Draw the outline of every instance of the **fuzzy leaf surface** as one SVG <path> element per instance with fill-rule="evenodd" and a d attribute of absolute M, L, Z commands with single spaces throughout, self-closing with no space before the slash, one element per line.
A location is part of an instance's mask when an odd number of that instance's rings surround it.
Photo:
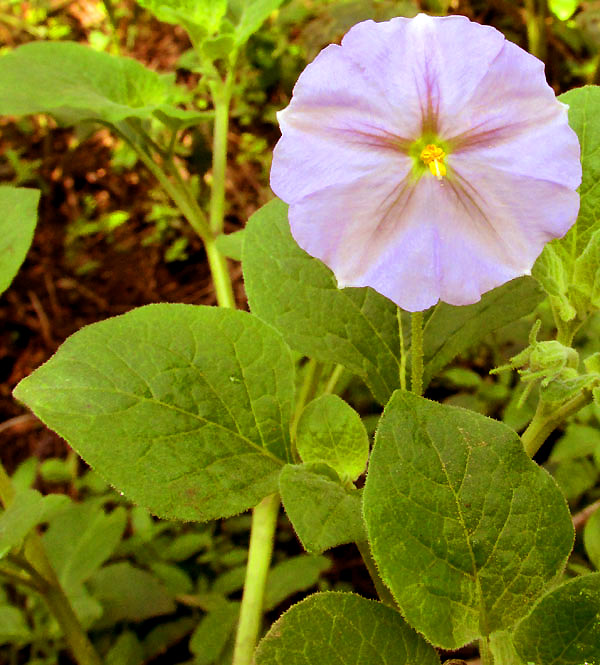
<path fill-rule="evenodd" d="M 437 647 L 456 648 L 472 640 L 512 626 L 544 591 L 547 584 L 562 570 L 573 543 L 573 529 L 566 502 L 551 477 L 527 457 L 519 438 L 508 426 L 470 411 L 443 405 L 403 392 L 397 392 L 387 405 L 378 428 L 363 497 L 363 510 L 373 554 L 384 581 L 389 585 L 406 619 Z"/>
<path fill-rule="evenodd" d="M 439 657 L 432 647 L 405 622 L 399 613 L 381 603 L 346 593 L 327 592 L 312 595 L 295 605 L 277 620 L 260 643 L 255 654 L 255 665 L 366 665 L 440 665 Z"/>
<path fill-rule="evenodd" d="M 277 333 L 249 313 L 211 307 L 156 303 L 84 328 L 68 339 L 47 363 L 18 385 L 14 395 L 29 406 L 44 422 L 67 440 L 79 454 L 109 482 L 133 500 L 161 517 L 200 521 L 232 515 L 252 507 L 265 496 L 277 490 L 277 475 L 289 456 L 289 425 L 294 388 L 294 370 L 289 350 Z"/>
<path fill-rule="evenodd" d="M 514 638 L 515 647 L 525 662 L 531 662 L 542 665 L 594 665 L 600 661 L 600 572 L 575 578 L 563 584 L 542 598 L 529 615 L 518 625 Z"/>
<path fill-rule="evenodd" d="M 309 403 L 303 410 L 297 425 L 297 449 L 304 463 L 321 462 L 326 463 L 336 471 L 343 480 L 355 481 L 365 469 L 369 452 L 369 442 L 367 433 L 358 413 L 337 395 L 326 394 Z"/>

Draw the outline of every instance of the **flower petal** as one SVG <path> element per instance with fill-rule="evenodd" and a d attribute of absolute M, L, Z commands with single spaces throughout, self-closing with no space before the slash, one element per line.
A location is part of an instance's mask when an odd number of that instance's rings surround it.
<path fill-rule="evenodd" d="M 578 195 L 568 188 L 548 181 L 531 179 L 488 169 L 469 168 L 469 164 L 461 167 L 464 177 L 440 181 L 426 174 L 417 184 L 404 183 L 393 185 L 384 170 L 374 173 L 348 187 L 334 186 L 307 196 L 290 207 L 290 222 L 294 238 L 308 253 L 321 259 L 332 269 L 341 286 L 370 286 L 410 312 L 426 309 L 440 300 L 457 306 L 477 302 L 483 293 L 523 274 L 528 274 L 546 242 L 563 234 L 575 218 L 578 208 Z"/>
<path fill-rule="evenodd" d="M 468 153 L 475 160 L 485 162 L 491 166 L 535 178 L 546 179 L 575 189 L 581 182 L 580 148 L 576 134 L 568 125 L 567 107 L 556 99 L 543 74 L 544 64 L 509 41 L 503 47 L 472 96 L 456 109 L 452 116 L 440 119 L 440 124 L 445 127 L 446 137 L 456 144 L 456 151 L 462 155 Z"/>
<path fill-rule="evenodd" d="M 290 203 L 313 191 L 334 184 L 349 183 L 378 167 L 398 153 L 399 138 L 390 132 L 393 115 L 375 85 L 365 77 L 362 69 L 346 56 L 341 47 L 333 44 L 322 51 L 304 71 L 297 82 L 290 105 L 278 114 L 282 137 L 275 148 L 271 173 L 271 187 L 280 198 Z"/>
<path fill-rule="evenodd" d="M 395 18 L 383 23 L 365 21 L 354 26 L 342 39 L 342 48 L 347 55 L 364 68 L 365 75 L 379 83 L 382 97 L 388 99 L 398 112 L 398 130 L 416 137 L 420 129 L 431 129 L 431 127 L 414 127 L 413 118 L 417 112 L 421 117 L 421 125 L 431 123 L 437 126 L 437 118 L 451 117 L 455 109 L 462 105 L 462 100 L 471 96 L 505 43 L 505 37 L 494 28 L 474 23 L 462 16 L 434 17 L 419 13 L 414 19 Z"/>

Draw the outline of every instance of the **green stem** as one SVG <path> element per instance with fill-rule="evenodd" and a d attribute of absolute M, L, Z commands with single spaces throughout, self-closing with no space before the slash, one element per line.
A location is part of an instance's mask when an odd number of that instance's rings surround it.
<path fill-rule="evenodd" d="M 399 334 L 400 357 L 399 374 L 400 386 L 402 390 L 407 390 L 406 373 L 406 355 L 402 322 L 402 313 L 399 307 L 397 309 L 397 318 Z"/>
<path fill-rule="evenodd" d="M 212 180 L 212 188 L 209 211 L 210 229 L 215 236 L 223 232 L 225 211 L 225 198 L 227 155 L 227 141 L 229 126 L 229 113 L 232 90 L 232 76 L 230 70 L 224 81 L 219 80 L 214 82 L 211 87 L 215 112 L 213 135 Z"/>
<path fill-rule="evenodd" d="M 529 52 L 538 58 L 544 61 L 546 54 L 545 14 L 545 4 L 546 0 L 541 0 L 537 3 L 536 0 L 525 0 L 525 18 Z"/>
<path fill-rule="evenodd" d="M 357 541 L 356 544 L 374 585 L 380 600 L 385 604 L 396 609 L 397 609 L 397 605 L 391 592 L 385 584 L 380 576 L 374 559 L 372 555 L 368 541 Z"/>
<path fill-rule="evenodd" d="M 55 572 L 46 556 L 41 539 L 36 532 L 32 531 L 25 540 L 24 553 L 27 562 L 35 574 L 36 586 L 62 629 L 68 646 L 79 665 L 102 665 L 100 658 L 78 620 L 68 599 L 64 593 Z M 15 494 L 14 486 L 0 463 L 0 499 L 6 508 L 11 503 Z"/>
<path fill-rule="evenodd" d="M 423 314 L 420 310 L 419 312 L 413 312 L 411 316 L 411 391 L 419 396 L 423 394 Z"/>
<path fill-rule="evenodd" d="M 586 390 L 557 408 L 546 402 L 540 400 L 533 418 L 525 431 L 521 436 L 524 448 L 529 457 L 533 457 L 553 430 L 564 422 L 567 418 L 575 413 L 591 402 L 592 398 L 591 392 Z"/>
<path fill-rule="evenodd" d="M 344 371 L 344 367 L 339 364 L 335 366 L 329 379 L 328 380 L 324 390 L 323 389 L 323 394 L 334 394 L 336 386 L 338 382 Z"/>
<path fill-rule="evenodd" d="M 245 581 L 232 665 L 248 665 L 252 663 L 254 651 L 258 638 L 262 621 L 264 595 L 267 576 L 273 549 L 274 536 L 279 508 L 279 497 L 276 493 L 263 499 L 253 510 L 252 523 Z"/>
<path fill-rule="evenodd" d="M 226 258 L 216 249 L 215 238 L 209 227 L 204 214 L 193 196 L 181 178 L 176 166 L 171 162 L 169 166 L 175 177 L 175 182 L 171 180 L 167 174 L 139 144 L 135 137 L 130 132 L 136 128 L 128 127 L 121 127 L 120 131 L 122 136 L 134 149 L 143 163 L 158 181 L 199 236 L 203 240 L 214 285 L 218 306 L 230 308 L 235 308 L 235 300 Z"/>

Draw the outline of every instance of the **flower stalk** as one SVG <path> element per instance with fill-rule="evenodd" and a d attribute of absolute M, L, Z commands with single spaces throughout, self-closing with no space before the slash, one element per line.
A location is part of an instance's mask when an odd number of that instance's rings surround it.
<path fill-rule="evenodd" d="M 417 311 L 412 313 L 411 318 L 411 391 L 420 397 L 423 393 L 423 315 L 422 311 Z"/>

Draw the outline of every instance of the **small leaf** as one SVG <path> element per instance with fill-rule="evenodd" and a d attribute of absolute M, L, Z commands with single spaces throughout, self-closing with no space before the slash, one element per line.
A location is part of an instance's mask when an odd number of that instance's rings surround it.
<path fill-rule="evenodd" d="M 130 631 L 124 631 L 117 639 L 105 657 L 105 665 L 141 665 L 144 661 L 144 652 L 141 644 L 134 633 Z"/>
<path fill-rule="evenodd" d="M 319 472 L 319 467 L 306 465 L 286 465 L 282 470 L 279 481 L 282 501 L 287 514 L 301 543 L 307 551 L 318 553 L 341 544 L 366 540 L 366 532 L 362 516 L 361 491 L 343 487 L 339 481 Z"/>
<path fill-rule="evenodd" d="M 95 598 L 100 601 L 104 608 L 104 613 L 101 619 L 101 625 L 108 626 L 121 621 L 130 621 L 139 622 L 149 618 L 169 614 L 175 611 L 175 603 L 166 588 L 153 575 L 146 571 L 135 567 L 128 562 L 119 562 L 104 567 L 95 573 L 89 582 L 90 587 Z"/>
<path fill-rule="evenodd" d="M 190 650 L 195 656 L 193 665 L 212 665 L 219 657 L 225 648 L 227 642 L 235 627 L 239 613 L 239 603 L 229 602 L 224 601 L 222 605 L 209 612 L 204 616 L 191 636 L 189 646 Z"/>
<path fill-rule="evenodd" d="M 246 312 L 190 305 L 158 304 L 139 308 L 126 314 L 88 326 L 70 337 L 50 360 L 17 386 L 15 396 L 28 405 L 42 420 L 62 435 L 106 480 L 157 515 L 185 520 L 204 520 L 236 514 L 256 505 L 263 497 L 277 490 L 277 477 L 289 454 L 289 426 L 294 388 L 294 370 L 290 352 L 276 332 Z"/>
<path fill-rule="evenodd" d="M 31 244 L 37 220 L 37 210 L 40 194 L 38 190 L 5 186 L 0 186 L 0 294 L 6 290 L 14 278 L 23 262 Z"/>
<path fill-rule="evenodd" d="M 72 503 L 54 517 L 44 535 L 44 544 L 46 552 L 55 569 L 64 588 L 70 591 L 75 590 L 106 562 L 119 544 L 127 522 L 127 515 L 124 508 L 117 508 L 107 515 L 96 500 L 82 503 Z"/>
<path fill-rule="evenodd" d="M 369 288 L 338 289 L 333 273 L 317 259 L 311 257 L 298 246 L 291 236 L 287 215 L 287 206 L 276 198 L 254 214 L 247 225 L 243 253 L 243 266 L 246 290 L 252 312 L 277 329 L 293 349 L 321 361 L 338 363 L 362 378 L 380 403 L 385 403 L 395 388 L 399 387 L 400 347 L 398 339 L 398 308 L 389 300 Z"/>
<path fill-rule="evenodd" d="M 67 496 L 56 494 L 52 494 L 44 497 L 34 489 L 26 489 L 16 493 L 8 508 L 0 514 L 0 559 L 12 548 L 21 544 L 22 541 L 33 528 L 40 524 L 49 520 L 54 514 L 62 509 L 69 501 Z"/>
<path fill-rule="evenodd" d="M 283 0 L 243 0 L 243 7 L 240 20 L 235 29 L 235 35 L 237 44 L 241 46 L 248 40 L 251 35 L 255 33 L 269 16 L 273 12 L 283 3 Z"/>
<path fill-rule="evenodd" d="M 0 114 L 17 115 L 40 113 L 51 113 L 66 125 L 86 121 L 103 121 L 114 125 L 128 118 L 149 118 L 155 113 L 178 124 L 199 120 L 202 115 L 176 108 L 170 101 L 178 94 L 172 77 L 168 78 L 146 68 L 135 60 L 98 51 L 74 42 L 49 42 L 37 41 L 19 47 L 0 58 Z"/>
<path fill-rule="evenodd" d="M 255 665 L 341 665 L 439 665 L 439 658 L 434 649 L 403 620 L 400 614 L 379 602 L 365 599 L 353 594 L 326 592 L 312 595 L 294 606 L 279 618 L 259 644 L 255 656 Z"/>
<path fill-rule="evenodd" d="M 298 452 L 305 463 L 322 462 L 335 469 L 344 482 L 356 480 L 365 470 L 369 452 L 369 443 L 367 433 L 359 415 L 343 400 L 337 396 L 326 394 L 311 402 L 304 408 L 297 425 L 296 443 Z"/>
<path fill-rule="evenodd" d="M 528 458 L 516 433 L 501 423 L 463 409 L 441 405 L 408 393 L 396 392 L 386 407 L 378 428 L 363 497 L 363 510 L 373 554 L 383 580 L 390 588 L 407 620 L 433 644 L 446 648 L 457 648 L 472 640 L 513 626 L 563 567 L 573 543 L 573 526 L 564 498 L 549 475 Z"/>
<path fill-rule="evenodd" d="M 243 245 L 245 234 L 245 229 L 240 230 L 229 234 L 222 234 L 217 237 L 215 243 L 220 253 L 227 257 L 237 261 L 242 261 L 242 255 Z"/>
<path fill-rule="evenodd" d="M 9 644 L 23 645 L 31 641 L 33 637 L 22 612 L 16 607 L 5 605 L 0 605 L 0 645 Z"/>
<path fill-rule="evenodd" d="M 271 611 L 287 598 L 298 592 L 305 591 L 316 585 L 322 573 L 328 570 L 331 566 L 330 560 L 323 556 L 304 554 L 288 558 L 272 567 L 269 571 L 266 584 L 263 606 L 265 611 Z"/>
<path fill-rule="evenodd" d="M 424 382 L 426 386 L 431 379 L 460 353 L 472 347 L 490 333 L 532 312 L 543 298 L 543 293 L 534 279 L 526 276 L 513 280 L 483 295 L 480 301 L 471 305 L 459 307 L 441 303 L 435 307 L 424 328 Z"/>
<path fill-rule="evenodd" d="M 525 662 L 547 665 L 594 665 L 600 661 L 600 573 L 594 573 L 573 579 L 563 584 L 543 597 L 528 616 L 519 624 L 514 635 L 514 645 Z"/>
<path fill-rule="evenodd" d="M 579 5 L 579 0 L 549 0 L 548 5 L 550 10 L 559 20 L 564 21 L 568 20 L 576 11 Z"/>

